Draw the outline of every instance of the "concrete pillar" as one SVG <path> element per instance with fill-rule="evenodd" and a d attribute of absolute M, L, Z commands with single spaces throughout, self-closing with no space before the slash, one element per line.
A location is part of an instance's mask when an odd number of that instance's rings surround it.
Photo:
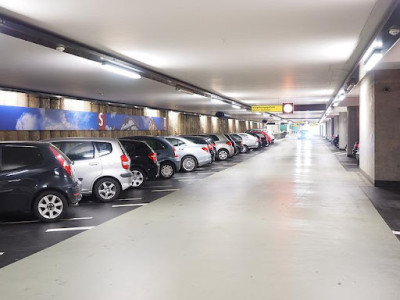
<path fill-rule="evenodd" d="M 335 136 L 339 134 L 339 116 L 335 116 L 333 119 L 333 135 Z"/>
<path fill-rule="evenodd" d="M 345 150 L 347 143 L 347 135 L 348 137 L 347 128 L 347 124 L 348 120 L 347 116 L 347 112 L 340 112 L 339 115 L 338 119 L 339 123 L 338 125 L 339 143 L 339 149 Z"/>
<path fill-rule="evenodd" d="M 352 150 L 355 143 L 355 142 L 359 141 L 359 107 L 357 106 L 351 106 L 347 107 L 347 156 L 352 156 Z"/>
<path fill-rule="evenodd" d="M 360 85 L 360 167 L 363 172 L 375 186 L 385 187 L 392 186 L 400 186 L 400 100 L 400 69 L 395 70 L 379 70 L 368 73 L 363 79 Z"/>

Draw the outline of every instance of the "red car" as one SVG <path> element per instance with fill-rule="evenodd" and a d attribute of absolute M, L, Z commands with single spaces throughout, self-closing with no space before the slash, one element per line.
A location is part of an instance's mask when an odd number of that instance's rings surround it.
<path fill-rule="evenodd" d="M 272 140 L 270 136 L 264 131 L 260 130 L 253 130 L 255 129 L 247 131 L 249 132 L 263 134 L 266 138 L 268 142 L 268 144 L 272 144 Z"/>

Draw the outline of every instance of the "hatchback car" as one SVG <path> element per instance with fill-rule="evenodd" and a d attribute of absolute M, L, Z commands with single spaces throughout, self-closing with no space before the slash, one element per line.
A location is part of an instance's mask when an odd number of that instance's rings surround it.
<path fill-rule="evenodd" d="M 183 135 L 181 136 L 197 144 L 207 144 L 207 146 L 211 155 L 212 159 L 212 161 L 215 161 L 216 159 L 216 146 L 214 142 L 211 138 L 203 136 L 197 136 Z"/>
<path fill-rule="evenodd" d="M 115 139 L 99 138 L 61 138 L 48 140 L 68 156 L 68 158 L 74 162 L 74 168 L 78 178 L 82 183 L 82 194 L 87 195 L 93 194 L 100 202 L 108 202 L 118 199 L 121 191 L 132 187 L 133 174 L 130 170 L 130 159 L 125 150 L 119 141 Z"/>
<path fill-rule="evenodd" d="M 243 151 L 241 152 L 245 153 L 249 151 L 251 149 L 258 149 L 260 146 L 258 139 L 258 138 L 247 133 L 240 133 L 236 134 L 238 135 L 242 138 L 243 142 Z"/>
<path fill-rule="evenodd" d="M 164 138 L 171 143 L 177 150 L 178 155 L 181 160 L 181 168 L 183 171 L 190 172 L 194 171 L 198 167 L 203 166 L 212 162 L 212 158 L 206 143 L 202 144 L 197 144 L 189 140 L 182 137 L 172 136 L 168 136 Z"/>
<path fill-rule="evenodd" d="M 164 179 L 168 179 L 172 177 L 176 171 L 179 171 L 180 169 L 181 162 L 175 148 L 165 139 L 161 137 L 151 136 L 130 136 L 128 137 L 124 137 L 124 139 L 130 139 L 142 141 L 146 142 L 157 154 L 157 158 L 160 164 L 160 177 Z"/>
<path fill-rule="evenodd" d="M 132 187 L 139 187 L 147 180 L 155 180 L 159 175 L 159 170 L 160 166 L 157 159 L 157 155 L 151 147 L 147 143 L 139 141 L 133 140 L 124 139 L 120 139 L 121 144 L 123 145 L 131 160 L 131 167 L 130 169 L 133 174 Z"/>
<path fill-rule="evenodd" d="M 236 153 L 238 154 L 243 152 L 243 141 L 241 137 L 239 135 L 235 134 L 228 134 L 229 138 L 234 142 L 235 150 Z"/>
<path fill-rule="evenodd" d="M 62 218 L 68 205 L 77 205 L 81 198 L 81 186 L 72 169 L 72 163 L 60 150 L 48 143 L 36 142 L 0 142 L 0 212 L 3 213 L 14 211 L 26 211 L 33 212 L 38 219 L 44 222 L 53 222 Z"/>
<path fill-rule="evenodd" d="M 205 136 L 209 137 L 213 140 L 216 145 L 217 155 L 217 159 L 222 161 L 227 159 L 230 157 L 234 156 L 234 152 L 235 152 L 231 141 L 224 136 L 224 134 L 205 134 L 199 136 Z"/>

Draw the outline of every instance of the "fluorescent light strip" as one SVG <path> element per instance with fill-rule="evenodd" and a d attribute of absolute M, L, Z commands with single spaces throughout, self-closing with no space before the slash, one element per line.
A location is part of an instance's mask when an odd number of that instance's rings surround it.
<path fill-rule="evenodd" d="M 239 109 L 240 109 L 242 108 L 238 105 L 234 104 L 232 104 L 232 108 Z"/>
<path fill-rule="evenodd" d="M 217 104 L 224 104 L 226 103 L 218 99 L 211 98 L 211 102 Z"/>
<path fill-rule="evenodd" d="M 104 63 L 101 64 L 102 68 L 119 75 L 125 76 L 134 79 L 140 79 L 141 77 L 139 74 L 132 70 L 122 67 L 104 62 Z"/>
<path fill-rule="evenodd" d="M 372 53 L 366 60 L 364 63 L 364 67 L 366 71 L 369 71 L 373 69 L 376 65 L 382 58 L 383 56 L 382 50 L 380 49 L 375 49 Z"/>

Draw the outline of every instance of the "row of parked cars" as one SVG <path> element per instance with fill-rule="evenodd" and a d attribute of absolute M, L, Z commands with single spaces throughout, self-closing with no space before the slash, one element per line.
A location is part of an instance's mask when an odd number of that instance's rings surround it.
<path fill-rule="evenodd" d="M 178 136 L 132 136 L 119 139 L 85 138 L 64 138 L 52 139 L 39 142 L 0 142 L 0 213 L 12 211 L 32 211 L 40 221 L 51 222 L 61 219 L 69 205 L 77 205 L 83 195 L 94 195 L 100 202 L 108 202 L 118 199 L 121 191 L 131 188 L 139 188 L 146 180 L 167 179 L 172 177 L 177 171 L 192 172 L 197 168 L 212 163 L 217 160 L 223 161 L 240 153 L 245 153 L 253 149 L 267 147 L 275 141 L 274 136 L 263 130 L 253 130 L 245 133 L 223 134 L 186 135 Z"/>

